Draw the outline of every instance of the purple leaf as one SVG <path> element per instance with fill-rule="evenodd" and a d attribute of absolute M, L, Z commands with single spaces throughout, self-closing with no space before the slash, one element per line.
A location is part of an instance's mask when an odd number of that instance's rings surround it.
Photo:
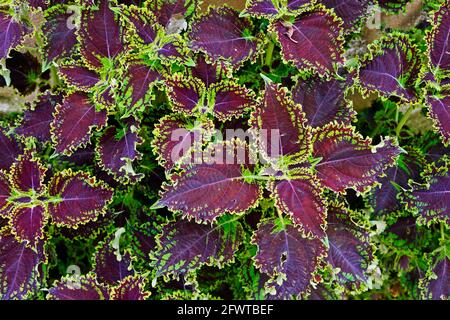
<path fill-rule="evenodd" d="M 0 216 L 1 216 L 5 217 L 9 215 L 10 210 L 8 210 L 8 201 L 7 201 L 10 197 L 11 193 L 11 189 L 10 182 L 7 175 L 1 171 L 0 172 Z M 1 227 L 0 227 L 1 230 L 3 228 Z"/>
<path fill-rule="evenodd" d="M 204 264 L 221 264 L 233 261 L 238 248 L 242 241 L 244 236 L 243 228 L 239 222 L 229 218 L 225 218 L 220 220 L 217 224 L 210 225 L 200 224 L 184 220 L 180 220 L 166 224 L 163 228 L 162 233 L 158 241 L 159 247 L 154 264 L 157 271 L 156 276 L 171 274 L 177 277 L 192 271 Z"/>
<path fill-rule="evenodd" d="M 422 185 L 414 185 L 411 193 L 406 194 L 407 207 L 420 215 L 419 218 L 419 222 L 427 224 L 435 220 L 441 221 L 450 225 L 450 179 L 448 172 L 450 167 L 446 166 L 436 168 L 432 168 L 431 172 L 427 172 L 429 176 L 426 179 L 426 184 Z"/>
<path fill-rule="evenodd" d="M 295 103 L 300 103 L 305 114 L 309 125 L 314 128 L 323 126 L 334 121 L 347 125 L 351 125 L 356 113 L 351 106 L 344 98 L 346 83 L 336 79 L 328 80 L 322 79 L 319 77 L 315 76 L 305 80 L 299 80 L 292 90 L 293 99 Z"/>
<path fill-rule="evenodd" d="M 65 12 L 60 10 L 52 12 L 47 16 L 46 21 L 42 29 L 47 41 L 45 48 L 45 57 L 47 61 L 52 61 L 57 58 L 64 57 L 68 57 L 73 52 L 77 42 L 75 26 L 71 26 L 69 22 L 72 18 L 73 14 L 72 12 Z"/>
<path fill-rule="evenodd" d="M 27 247 L 25 242 L 19 243 L 14 236 L 4 232 L 0 234 L 0 297 L 2 300 L 25 299 L 28 295 L 37 291 L 38 287 L 39 273 L 37 267 L 39 263 L 43 260 L 43 255 L 34 251 L 30 248 Z"/>
<path fill-rule="evenodd" d="M 428 97 L 427 100 L 429 107 L 429 115 L 432 120 L 437 128 L 438 132 L 442 135 L 443 141 L 448 146 L 450 139 L 450 92 L 444 92 L 442 97 Z"/>
<path fill-rule="evenodd" d="M 301 9 L 310 5 L 312 1 L 308 0 L 287 0 L 287 8 L 292 11 L 300 10 Z"/>
<path fill-rule="evenodd" d="M 430 67 L 433 72 L 437 69 L 441 70 L 445 75 L 449 75 L 450 71 L 450 53 L 449 49 L 450 45 L 450 6 L 448 0 L 442 4 L 440 9 L 434 14 L 433 21 L 433 30 L 427 35 L 427 40 L 430 52 Z"/>
<path fill-rule="evenodd" d="M 127 19 L 131 22 L 138 37 L 140 42 L 146 45 L 153 43 L 157 35 L 157 31 L 155 17 L 149 11 L 142 8 L 132 7 L 128 7 L 124 13 Z"/>
<path fill-rule="evenodd" d="M 37 206 L 25 207 L 15 207 L 12 211 L 10 221 L 11 226 L 11 230 L 16 236 L 21 241 L 25 241 L 29 245 L 34 248 L 38 244 L 39 240 L 43 239 L 44 235 L 43 230 L 47 222 L 47 218 L 45 210 L 42 205 L 35 205 Z"/>
<path fill-rule="evenodd" d="M 256 264 L 261 271 L 273 277 L 268 281 L 267 286 L 275 291 L 274 297 L 278 299 L 290 299 L 292 296 L 297 297 L 306 293 L 310 290 L 313 273 L 317 270 L 320 258 L 325 255 L 325 248 L 320 240 L 303 238 L 299 230 L 285 221 L 279 220 L 267 221 L 260 225 L 254 236 L 253 241 L 258 247 L 257 253 L 254 259 Z M 283 276 L 282 280 L 277 281 L 280 275 Z"/>
<path fill-rule="evenodd" d="M 80 49 L 82 54 L 88 65 L 95 69 L 99 69 L 103 66 L 102 59 L 105 58 L 112 60 L 118 56 L 124 49 L 122 42 L 121 32 L 119 24 L 116 20 L 114 12 L 109 7 L 109 0 L 100 0 L 98 10 L 90 9 L 82 12 L 81 21 L 81 25 L 79 32 L 81 43 Z"/>
<path fill-rule="evenodd" d="M 310 143 L 311 137 L 305 123 L 305 118 L 300 107 L 293 102 L 287 95 L 287 90 L 271 83 L 267 83 L 262 104 L 258 106 L 252 117 L 251 124 L 254 129 L 265 130 L 261 132 L 260 136 L 261 152 L 271 158 L 276 158 L 280 156 L 289 156 L 300 160 L 306 156 L 310 150 Z"/>
<path fill-rule="evenodd" d="M 73 65 L 63 66 L 59 68 L 59 72 L 64 79 L 71 85 L 77 88 L 77 89 L 81 89 L 88 90 L 95 86 L 100 80 L 99 75 L 95 72 L 91 70 L 81 66 Z"/>
<path fill-rule="evenodd" d="M 128 66 L 127 70 L 126 79 L 125 94 L 131 94 L 131 101 L 127 102 L 128 107 L 134 107 L 137 103 L 141 104 L 145 103 L 146 99 L 152 92 L 150 89 L 153 84 L 158 81 L 162 80 L 162 76 L 156 71 L 146 65 L 136 62 Z"/>
<path fill-rule="evenodd" d="M 183 17 L 187 13 L 187 9 L 191 6 L 196 4 L 198 0 L 164 0 L 160 1 L 156 1 L 150 2 L 149 3 L 150 8 L 157 18 L 159 24 L 167 28 L 174 19 L 179 19 L 179 17 Z"/>
<path fill-rule="evenodd" d="M 224 122 L 234 117 L 238 118 L 243 116 L 245 112 L 253 107 L 255 103 L 255 99 L 251 92 L 243 86 L 230 82 L 222 82 L 211 86 L 211 89 L 215 96 L 214 105 L 214 114 L 217 119 Z"/>
<path fill-rule="evenodd" d="M 386 139 L 376 147 L 372 146 L 370 139 L 365 139 L 354 131 L 353 127 L 347 127 L 334 124 L 330 124 L 316 131 L 313 149 L 313 157 L 322 159 L 316 166 L 317 174 L 323 185 L 336 192 L 343 192 L 348 188 L 353 188 L 359 192 L 363 192 L 376 183 L 377 179 L 388 167 L 393 165 L 401 151 L 391 139 Z"/>
<path fill-rule="evenodd" d="M 303 233 L 312 236 L 323 238 L 325 235 L 326 204 L 321 195 L 322 191 L 317 182 L 317 178 L 305 170 L 304 172 L 295 174 L 295 179 L 289 180 L 274 181 L 269 187 L 275 199 L 277 208 L 282 212 L 290 216 L 295 225 L 299 225 Z"/>
<path fill-rule="evenodd" d="M 191 40 L 191 47 L 196 51 L 204 51 L 212 60 L 224 59 L 230 62 L 232 66 L 237 66 L 254 56 L 257 50 L 257 45 L 256 41 L 250 38 L 246 37 L 245 32 L 251 28 L 251 23 L 247 19 L 239 17 L 239 13 L 232 9 L 227 7 L 211 8 L 208 13 L 200 17 L 193 22 L 189 36 Z"/>
<path fill-rule="evenodd" d="M 15 130 L 17 134 L 29 137 L 34 137 L 41 142 L 48 142 L 51 138 L 50 125 L 53 120 L 53 114 L 57 105 L 62 103 L 62 97 L 59 95 L 53 95 L 48 92 L 41 96 L 36 106 L 29 108 L 24 111 L 23 119 L 21 125 Z"/>
<path fill-rule="evenodd" d="M 244 12 L 249 14 L 252 16 L 260 17 L 260 16 L 268 18 L 273 18 L 279 13 L 278 11 L 275 7 L 272 1 L 273 0 L 248 0 L 246 4 L 246 8 Z"/>
<path fill-rule="evenodd" d="M 86 144 L 90 141 L 91 131 L 93 127 L 97 127 L 101 128 L 106 125 L 107 118 L 107 114 L 105 110 L 97 112 L 94 104 L 90 102 L 87 94 L 80 92 L 75 92 L 65 98 L 63 104 L 57 106 L 52 126 L 52 139 L 57 153 L 62 153 L 66 155 L 70 155 L 75 150 L 79 147 Z"/>
<path fill-rule="evenodd" d="M 48 190 L 49 196 L 59 201 L 53 201 L 48 205 L 49 212 L 55 224 L 62 226 L 74 227 L 95 220 L 105 212 L 106 206 L 112 198 L 113 191 L 105 186 L 103 182 L 96 182 L 95 179 L 82 172 L 74 173 L 69 170 L 66 170 L 55 175 L 49 183 Z"/>
<path fill-rule="evenodd" d="M 98 281 L 103 283 L 109 285 L 115 286 L 119 282 L 123 280 L 127 277 L 134 274 L 134 272 L 131 268 L 131 255 L 127 252 L 123 255 L 121 255 L 119 261 L 114 248 L 113 248 L 111 244 L 113 237 L 107 237 L 106 239 L 97 250 L 95 257 L 94 271 L 97 277 Z"/>
<path fill-rule="evenodd" d="M 136 125 L 133 120 L 128 122 L 126 128 L 121 129 L 114 127 L 110 127 L 105 130 L 99 141 L 97 149 L 98 158 L 101 166 L 117 178 L 136 179 L 140 177 L 140 175 L 134 173 L 131 166 L 133 162 L 141 157 L 141 155 L 137 150 L 137 146 L 142 143 L 142 139 L 138 136 Z M 121 134 L 119 139 L 116 134 Z"/>
<path fill-rule="evenodd" d="M 145 291 L 146 278 L 137 274 L 136 276 L 129 276 L 122 280 L 116 287 L 112 288 L 111 293 L 111 300 L 129 300 L 133 301 L 144 300 L 150 296 L 150 293 Z"/>
<path fill-rule="evenodd" d="M 450 296 L 450 260 L 448 257 L 444 257 L 441 259 L 433 259 L 433 265 L 427 274 L 427 278 L 421 279 L 421 287 L 423 290 L 423 296 L 425 299 L 440 300 L 448 300 Z"/>
<path fill-rule="evenodd" d="M 348 31 L 354 29 L 354 27 L 362 17 L 366 15 L 372 0 L 320 0 L 327 8 L 333 9 L 337 16 L 341 18 L 344 23 L 343 27 Z"/>
<path fill-rule="evenodd" d="M 418 233 L 417 227 L 416 224 L 416 218 L 412 217 L 401 217 L 391 226 L 385 231 L 396 235 L 399 239 L 406 240 L 409 242 L 411 242 L 415 240 Z"/>
<path fill-rule="evenodd" d="M 399 35 L 388 38 L 383 38 L 375 45 L 371 46 L 371 59 L 364 62 L 359 71 L 359 80 L 364 88 L 364 90 L 375 91 L 386 97 L 393 95 L 400 97 L 407 100 L 415 100 L 416 98 L 414 87 L 420 68 L 419 54 L 416 47 L 411 44 L 407 36 Z"/>
<path fill-rule="evenodd" d="M 60 281 L 55 282 L 52 288 L 50 288 L 46 299 L 53 300 L 109 300 L 109 294 L 108 287 L 104 285 L 98 283 L 96 279 L 90 275 L 86 276 L 81 276 L 77 279 L 73 279 L 73 278 L 69 276 L 64 278 Z"/>
<path fill-rule="evenodd" d="M 10 180 L 14 189 L 17 191 L 24 193 L 32 192 L 39 193 L 43 190 L 44 186 L 44 181 L 46 169 L 40 162 L 40 161 L 33 157 L 33 153 L 27 150 L 24 154 L 19 156 L 17 161 L 13 165 L 10 172 L 11 176 Z"/>
<path fill-rule="evenodd" d="M 203 55 L 198 55 L 196 62 L 196 66 L 189 70 L 192 76 L 202 81 L 207 89 L 213 84 L 222 80 L 225 80 L 226 76 L 226 67 L 223 63 L 219 62 L 209 63 L 206 60 Z"/>
<path fill-rule="evenodd" d="M 281 21 L 274 22 L 271 27 L 277 35 L 278 40 L 281 46 L 284 59 L 288 61 L 292 61 L 298 69 L 311 69 L 315 70 L 321 75 L 329 74 L 333 72 L 335 64 L 343 63 L 343 59 L 342 55 L 343 51 L 342 29 L 338 21 L 331 15 L 322 9 L 318 9 L 312 12 L 303 13 L 292 23 Z"/>
<path fill-rule="evenodd" d="M 204 89 L 204 85 L 199 81 L 195 79 L 187 79 L 178 75 L 176 75 L 166 82 L 169 88 L 168 95 L 171 100 L 173 104 L 172 108 L 176 111 L 188 115 L 193 115 L 196 108 L 200 101 L 200 96 Z"/>
<path fill-rule="evenodd" d="M 5 13 L 0 12 L 0 60 L 8 56 L 10 49 L 15 47 L 20 44 L 22 39 L 30 30 L 19 22 L 15 21 L 13 17 Z"/>
<path fill-rule="evenodd" d="M 21 148 L 21 144 L 13 137 L 9 137 L 9 136 L 5 134 L 2 128 L 0 128 L 0 170 L 8 170 L 15 160 L 22 152 Z"/>

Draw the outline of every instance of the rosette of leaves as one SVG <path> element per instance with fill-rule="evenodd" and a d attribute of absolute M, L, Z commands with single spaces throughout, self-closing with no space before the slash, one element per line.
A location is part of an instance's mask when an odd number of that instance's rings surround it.
<path fill-rule="evenodd" d="M 111 244 L 111 237 L 107 237 L 106 240 L 99 245 L 93 258 L 94 264 L 94 269 L 85 275 L 70 275 L 63 277 L 60 281 L 56 281 L 50 289 L 46 299 L 53 300 L 144 300 L 148 298 L 150 293 L 145 290 L 146 282 L 146 278 L 142 275 L 136 273 L 132 266 L 132 259 L 129 253 L 125 252 L 122 256 Z"/>

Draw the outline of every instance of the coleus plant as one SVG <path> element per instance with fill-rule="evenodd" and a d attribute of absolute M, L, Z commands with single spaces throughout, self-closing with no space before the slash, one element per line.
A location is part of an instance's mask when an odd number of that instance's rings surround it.
<path fill-rule="evenodd" d="M 219 290 L 225 283 L 235 298 L 282 299 L 373 298 L 372 293 L 395 299 L 396 279 L 392 279 L 393 269 L 399 274 L 405 298 L 445 299 L 449 298 L 449 136 L 449 1 L 434 0 L 422 7 L 427 19 L 410 30 L 391 30 L 381 25 L 378 40 L 366 39 L 367 19 L 381 8 L 384 15 L 404 14 L 407 1 L 343 0 L 248 0 L 242 12 L 224 4 L 204 8 L 198 0 L 123 1 L 103 0 L 47 1 L 8 1 L 0 7 L 0 85 L 16 87 L 16 73 L 38 89 L 21 107 L 24 112 L 0 118 L 0 295 L 2 299 L 53 299 L 126 300 L 228 297 Z M 16 56 L 23 51 L 35 58 L 41 69 L 14 68 Z M 84 273 L 65 275 L 67 265 L 82 264 Z M 355 41 L 360 41 L 364 54 L 356 58 L 349 54 Z M 414 131 L 418 121 L 427 125 L 425 133 Z M 370 101 L 371 109 L 363 110 L 361 100 Z M 35 81 L 41 71 L 50 79 Z M 61 246 L 71 253 L 61 257 Z M 222 138 L 230 131 L 237 136 Z"/>

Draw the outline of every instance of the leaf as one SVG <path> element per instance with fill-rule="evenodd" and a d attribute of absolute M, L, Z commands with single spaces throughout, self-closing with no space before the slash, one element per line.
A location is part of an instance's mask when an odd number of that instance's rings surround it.
<path fill-rule="evenodd" d="M 38 265 L 43 259 L 43 255 L 38 253 L 27 247 L 25 242 L 19 243 L 14 236 L 4 232 L 0 234 L 0 297 L 2 300 L 23 299 L 38 290 L 39 276 Z"/>
<path fill-rule="evenodd" d="M 150 296 L 150 293 L 145 291 L 144 287 L 146 283 L 146 278 L 142 276 L 137 275 L 135 276 L 129 276 L 122 280 L 116 287 L 112 288 L 111 293 L 111 300 L 129 300 L 133 301 L 144 300 Z"/>
<path fill-rule="evenodd" d="M 336 79 L 328 80 L 314 76 L 305 80 L 299 80 L 292 90 L 293 99 L 295 103 L 301 104 L 303 110 L 310 126 L 314 128 L 323 126 L 333 121 L 347 125 L 351 125 L 352 121 L 355 117 L 356 113 L 349 102 L 344 98 L 346 83 Z"/>
<path fill-rule="evenodd" d="M 10 183 L 6 174 L 1 171 L 0 172 L 0 218 L 1 216 L 5 217 L 8 216 L 9 211 L 7 207 L 8 207 L 8 199 L 10 198 L 11 192 L 11 188 Z M 1 226 L 0 229 L 2 229 Z"/>
<path fill-rule="evenodd" d="M 261 194 L 260 186 L 255 182 L 248 180 L 243 173 L 246 168 L 250 169 L 254 159 L 250 159 L 248 146 L 234 143 L 219 143 L 211 145 L 209 149 L 204 151 L 202 159 L 193 159 L 195 164 L 181 174 L 172 176 L 171 184 L 165 185 L 157 206 L 166 206 L 173 211 L 181 211 L 183 215 L 198 221 L 207 222 L 214 221 L 217 217 L 226 213 L 241 213 L 256 205 Z"/>
<path fill-rule="evenodd" d="M 90 141 L 91 131 L 93 127 L 101 128 L 106 125 L 107 115 L 105 110 L 97 112 L 94 104 L 90 102 L 87 94 L 80 92 L 75 92 L 65 98 L 63 104 L 57 106 L 53 121 L 51 125 L 52 139 L 56 152 L 69 155 L 79 147 L 86 144 Z"/>
<path fill-rule="evenodd" d="M 257 53 L 257 41 L 245 36 L 245 31 L 251 29 L 251 23 L 246 18 L 240 18 L 238 12 L 228 7 L 222 7 L 220 8 L 211 8 L 206 14 L 199 17 L 192 23 L 189 35 L 189 39 L 191 39 L 191 48 L 195 51 L 201 51 L 205 53 L 214 61 L 221 59 L 227 60 L 233 67 L 236 67 L 245 61 L 252 58 Z"/>
<path fill-rule="evenodd" d="M 306 126 L 306 119 L 299 106 L 294 103 L 287 94 L 287 90 L 271 83 L 266 83 L 263 102 L 258 106 L 252 116 L 250 123 L 253 129 L 259 132 L 260 147 L 263 155 L 273 159 L 282 156 L 287 157 L 291 157 L 299 161 L 305 158 L 308 154 L 310 150 L 310 142 L 311 138 L 310 133 Z"/>
<path fill-rule="evenodd" d="M 21 145 L 15 138 L 8 135 L 0 128 L 0 170 L 8 170 L 15 160 L 22 152 Z"/>
<path fill-rule="evenodd" d="M 300 227 L 302 232 L 307 235 L 319 238 L 324 238 L 325 234 L 326 204 L 322 197 L 322 190 L 317 182 L 317 178 L 305 170 L 295 174 L 295 178 L 276 181 L 273 181 L 269 186 L 278 209 L 285 214 L 289 215 L 294 223 Z"/>
<path fill-rule="evenodd" d="M 104 183 L 95 181 L 95 179 L 82 172 L 74 173 L 68 170 L 55 174 L 48 185 L 48 192 L 51 198 L 58 199 L 49 203 L 48 209 L 54 223 L 60 226 L 76 227 L 81 224 L 84 224 L 90 221 L 96 220 L 98 216 L 104 214 L 106 205 L 109 203 L 113 195 L 113 191 L 106 187 Z"/>
<path fill-rule="evenodd" d="M 429 50 L 430 62 L 430 68 L 433 72 L 440 71 L 446 76 L 450 75 L 450 54 L 449 50 L 450 42 L 450 6 L 447 0 L 442 5 L 439 10 L 435 12 L 433 19 L 433 28 L 430 33 L 428 33 L 426 38 Z"/>
<path fill-rule="evenodd" d="M 369 7 L 372 3 L 372 0 L 324 0 L 320 1 L 329 9 L 333 9 L 337 16 L 341 18 L 344 22 L 343 26 L 346 31 L 351 31 L 354 27 L 368 12 Z"/>
<path fill-rule="evenodd" d="M 279 12 L 278 11 L 271 0 L 247 0 L 246 7 L 244 11 L 244 13 L 249 14 L 253 16 L 258 17 L 272 18 L 276 17 Z"/>
<path fill-rule="evenodd" d="M 109 294 L 108 287 L 104 285 L 98 283 L 96 279 L 91 275 L 81 276 L 72 280 L 70 276 L 64 278 L 60 281 L 56 281 L 50 289 L 46 299 L 53 300 L 109 300 Z"/>
<path fill-rule="evenodd" d="M 196 62 L 196 66 L 189 70 L 190 74 L 195 78 L 201 80 L 208 90 L 212 84 L 225 80 L 227 71 L 226 67 L 223 63 L 219 62 L 209 63 L 206 60 L 203 55 L 198 55 Z"/>
<path fill-rule="evenodd" d="M 172 274 L 177 278 L 182 275 L 195 270 L 204 264 L 211 265 L 221 265 L 233 261 L 238 248 L 242 241 L 244 236 L 244 231 L 240 223 L 229 217 L 224 217 L 216 224 L 200 224 L 184 220 L 180 220 L 164 225 L 161 236 L 158 239 L 158 250 L 155 255 L 154 267 L 156 268 L 156 276 Z"/>
<path fill-rule="evenodd" d="M 418 222 L 428 224 L 435 220 L 441 221 L 450 225 L 450 178 L 448 174 L 449 166 L 442 166 L 442 167 L 427 169 L 426 184 L 422 185 L 414 185 L 411 193 L 406 194 L 406 200 L 407 208 L 419 214 Z"/>
<path fill-rule="evenodd" d="M 393 165 L 401 151 L 391 139 L 387 138 L 381 142 L 378 146 L 371 146 L 371 141 L 354 132 L 354 128 L 334 124 L 330 124 L 315 131 L 315 137 L 313 145 L 313 157 L 322 159 L 316 166 L 317 176 L 321 181 L 324 186 L 336 192 L 343 192 L 348 188 L 353 188 L 359 192 L 363 192 L 376 183 L 377 179 L 388 167 Z"/>
<path fill-rule="evenodd" d="M 320 75 L 325 75 L 333 73 L 335 64 L 343 63 L 343 43 L 342 35 L 343 31 L 339 22 L 336 18 L 327 11 L 319 8 L 314 11 L 304 13 L 297 17 L 293 23 L 278 21 L 272 23 L 270 28 L 276 33 L 279 44 L 280 43 L 284 60 L 293 62 L 298 69 L 313 69 Z"/>
<path fill-rule="evenodd" d="M 351 214 L 342 204 L 334 203 L 328 208 L 328 225 L 327 234 L 329 247 L 328 252 L 328 260 L 332 267 L 340 270 L 338 274 L 340 281 L 344 283 L 356 283 L 358 287 L 360 282 L 367 282 L 366 272 L 373 258 L 371 245 L 369 241 L 369 233 L 361 227 L 355 224 L 352 220 Z"/>
<path fill-rule="evenodd" d="M 33 137 L 42 142 L 48 142 L 51 138 L 50 125 L 53 120 L 53 114 L 57 105 L 62 103 L 62 97 L 59 95 L 54 95 L 48 92 L 41 96 L 35 106 L 31 106 L 24 111 L 23 119 L 21 125 L 14 131 L 18 134 L 27 137 Z"/>
<path fill-rule="evenodd" d="M 46 61 L 50 62 L 58 58 L 68 57 L 74 50 L 77 43 L 76 30 L 75 26 L 70 25 L 69 21 L 73 16 L 74 13 L 68 11 L 64 12 L 63 9 L 57 9 L 47 14 L 46 21 L 42 29 L 47 41 L 45 48 L 45 55 Z"/>
<path fill-rule="evenodd" d="M 47 214 L 44 207 L 41 205 L 30 205 L 32 206 L 15 207 L 12 209 L 10 221 L 11 226 L 11 230 L 17 238 L 34 248 L 38 243 L 44 236 L 43 230 L 47 222 Z"/>
<path fill-rule="evenodd" d="M 252 242 L 258 246 L 258 250 L 254 259 L 257 266 L 261 271 L 271 276 L 271 280 L 266 285 L 274 291 L 274 298 L 281 299 L 291 299 L 292 296 L 297 297 L 302 296 L 310 291 L 313 274 L 318 268 L 320 259 L 325 253 L 325 249 L 320 240 L 303 238 L 298 229 L 282 220 L 274 220 L 270 221 L 266 221 L 259 225 L 258 229 L 254 235 Z"/>
<path fill-rule="evenodd" d="M 103 66 L 102 59 L 106 58 L 113 61 L 124 49 L 122 42 L 122 36 L 119 24 L 116 20 L 114 12 L 110 9 L 108 0 L 99 0 L 98 10 L 90 9 L 82 12 L 79 33 L 81 44 L 80 50 L 87 64 L 94 69 L 99 69 Z"/>
<path fill-rule="evenodd" d="M 420 68 L 420 61 L 416 58 L 420 55 L 416 47 L 412 45 L 408 37 L 403 35 L 395 35 L 380 40 L 370 47 L 370 59 L 363 62 L 359 70 L 359 80 L 364 90 L 375 91 L 386 97 L 394 95 L 409 101 L 416 100 L 416 94 L 414 89 L 414 85 L 417 79 Z"/>
<path fill-rule="evenodd" d="M 292 11 L 297 11 L 301 9 L 310 5 L 312 1 L 310 0 L 287 0 L 287 8 Z"/>
<path fill-rule="evenodd" d="M 427 102 L 429 106 L 429 116 L 433 121 L 438 131 L 441 135 L 443 139 L 444 144 L 448 146 L 450 139 L 450 92 L 445 92 L 443 97 L 428 97 Z"/>
<path fill-rule="evenodd" d="M 173 21 L 188 14 L 188 11 L 191 11 L 191 8 L 197 6 L 197 0 L 161 0 L 159 1 L 147 2 L 150 8 L 157 18 L 158 23 L 168 29 Z"/>
<path fill-rule="evenodd" d="M 135 173 L 132 167 L 132 163 L 136 160 L 141 158 L 142 154 L 137 151 L 137 146 L 142 143 L 142 139 L 138 135 L 135 120 L 127 121 L 127 124 L 125 128 L 110 127 L 105 130 L 98 143 L 97 152 L 100 165 L 118 179 L 124 178 L 126 180 L 130 180 L 134 181 L 139 178 L 141 178 L 141 175 Z M 116 134 L 121 134 L 119 139 Z"/>
<path fill-rule="evenodd" d="M 8 56 L 10 50 L 20 44 L 24 36 L 31 31 L 24 25 L 17 21 L 11 16 L 3 12 L 0 12 L 0 60 Z"/>
<path fill-rule="evenodd" d="M 127 79 L 124 91 L 126 95 L 131 94 L 131 101 L 127 101 L 127 105 L 131 108 L 137 105 L 145 104 L 149 95 L 151 94 L 151 86 L 158 81 L 162 80 L 162 77 L 159 72 L 145 65 L 138 62 L 134 62 L 127 68 L 126 79 Z"/>
<path fill-rule="evenodd" d="M 134 31 L 138 37 L 140 43 L 147 45 L 153 43 L 157 36 L 158 29 L 155 16 L 150 12 L 143 8 L 133 7 L 129 7 L 123 12 L 129 22 L 131 22 Z"/>
<path fill-rule="evenodd" d="M 234 117 L 238 118 L 243 116 L 246 111 L 251 109 L 254 105 L 254 97 L 250 91 L 246 88 L 237 84 L 230 82 L 220 82 L 222 83 L 215 84 L 211 86 L 211 90 L 214 94 L 214 115 L 218 120 L 225 121 Z"/>
<path fill-rule="evenodd" d="M 26 193 L 30 192 L 39 193 L 44 189 L 44 181 L 46 169 L 33 155 L 33 152 L 26 150 L 24 154 L 19 156 L 17 161 L 12 165 L 10 172 L 11 179 L 11 183 L 14 189 L 21 192 Z"/>
<path fill-rule="evenodd" d="M 183 76 L 175 75 L 171 79 L 167 80 L 168 89 L 168 95 L 170 99 L 173 104 L 172 106 L 173 110 L 188 115 L 193 115 L 195 110 L 199 104 L 201 96 L 204 91 L 204 85 L 199 81 L 192 79 L 184 78 Z"/>
<path fill-rule="evenodd" d="M 98 281 L 104 284 L 114 286 L 118 283 L 130 276 L 134 275 L 134 272 L 131 268 L 131 255 L 127 252 L 120 256 L 120 260 L 111 244 L 113 237 L 111 236 L 106 238 L 106 239 L 98 248 L 95 255 L 94 262 L 94 271 L 97 277 Z"/>
<path fill-rule="evenodd" d="M 207 142 L 209 136 L 214 128 L 214 124 L 209 121 L 199 124 L 195 123 L 193 126 L 181 116 L 177 115 L 169 115 L 160 119 L 153 132 L 154 139 L 152 141 L 152 146 L 154 151 L 158 156 L 157 160 L 165 169 L 172 169 L 176 164 L 180 164 L 185 156 L 191 153 L 191 150 L 197 149 Z"/>
<path fill-rule="evenodd" d="M 72 86 L 76 87 L 78 89 L 88 90 L 93 88 L 97 84 L 100 82 L 100 76 L 95 72 L 87 68 L 81 66 L 73 65 L 66 65 L 68 66 L 63 66 L 59 68 L 59 72 L 64 79 Z"/>
<path fill-rule="evenodd" d="M 422 290 L 422 294 L 425 299 L 434 300 L 447 300 L 450 296 L 450 260 L 448 257 L 444 257 L 440 259 L 434 259 L 433 265 L 432 265 L 425 278 L 421 279 L 420 286 Z"/>

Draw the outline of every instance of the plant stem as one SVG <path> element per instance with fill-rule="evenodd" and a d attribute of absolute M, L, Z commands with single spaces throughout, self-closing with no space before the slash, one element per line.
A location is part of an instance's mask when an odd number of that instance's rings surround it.
<path fill-rule="evenodd" d="M 410 105 L 407 111 L 402 118 L 398 124 L 396 130 L 396 135 L 398 138 L 400 134 L 403 127 L 414 109 L 414 105 Z"/>
<path fill-rule="evenodd" d="M 272 40 L 268 40 L 270 41 L 268 45 L 268 47 L 266 53 L 265 61 L 265 65 L 271 67 L 272 63 L 272 58 L 275 45 L 275 44 Z"/>

